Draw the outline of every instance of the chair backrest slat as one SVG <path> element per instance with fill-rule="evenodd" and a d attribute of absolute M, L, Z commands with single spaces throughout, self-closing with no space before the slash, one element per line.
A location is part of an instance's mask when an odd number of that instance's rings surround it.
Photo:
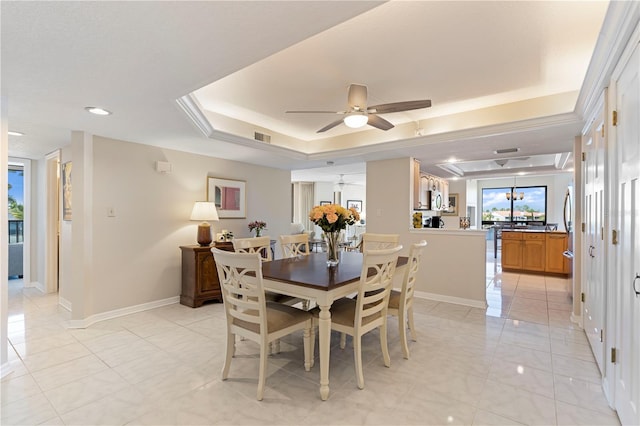
<path fill-rule="evenodd" d="M 303 234 L 283 235 L 280 236 L 280 240 L 283 254 L 283 257 L 286 258 L 296 257 L 309 254 L 309 238 L 308 234 L 304 233 Z"/>
<path fill-rule="evenodd" d="M 400 308 L 404 307 L 401 305 L 408 305 L 412 303 L 417 275 L 423 251 L 427 245 L 427 241 L 423 240 L 418 243 L 413 244 L 410 250 L 408 262 L 404 276 L 400 299 Z"/>
<path fill-rule="evenodd" d="M 270 248 L 270 243 L 271 239 L 268 235 L 263 237 L 247 238 L 235 238 L 232 240 L 234 249 L 237 253 L 260 253 L 263 261 L 271 261 L 273 258 Z"/>
<path fill-rule="evenodd" d="M 262 261 L 259 253 L 235 253 L 212 248 L 216 265 L 228 323 L 234 324 L 235 319 L 260 325 L 260 332 L 266 333 L 266 303 L 262 279 Z"/>
<path fill-rule="evenodd" d="M 380 250 L 371 250 L 364 252 L 364 256 L 360 282 L 356 304 L 356 310 L 355 327 L 359 327 L 367 323 L 370 317 L 375 316 L 380 316 L 380 311 L 385 317 L 394 273 L 395 272 L 398 255 L 403 246 L 398 245 L 393 248 Z"/>
<path fill-rule="evenodd" d="M 399 244 L 399 234 L 385 234 L 363 233 L 362 236 L 362 251 L 387 249 L 395 247 Z"/>

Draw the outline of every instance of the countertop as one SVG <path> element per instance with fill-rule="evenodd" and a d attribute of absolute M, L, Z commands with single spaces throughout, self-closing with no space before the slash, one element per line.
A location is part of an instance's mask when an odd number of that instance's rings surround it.
<path fill-rule="evenodd" d="M 502 232 L 514 232 L 531 233 L 535 233 L 556 234 L 566 234 L 566 232 L 564 231 L 557 231 L 559 230 L 553 231 L 542 230 L 522 229 L 502 229 Z"/>

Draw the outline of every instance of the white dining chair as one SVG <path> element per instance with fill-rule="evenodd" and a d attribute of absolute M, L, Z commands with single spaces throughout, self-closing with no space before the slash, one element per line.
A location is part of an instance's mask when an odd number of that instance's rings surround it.
<path fill-rule="evenodd" d="M 399 252 L 403 246 L 397 246 L 391 249 L 377 250 L 370 250 L 364 253 L 357 299 L 343 298 L 335 301 L 330 308 L 331 316 L 331 328 L 342 333 L 352 336 L 353 340 L 355 369 L 358 388 L 364 389 L 364 380 L 362 364 L 362 351 L 361 340 L 363 335 L 374 329 L 379 328 L 380 343 L 385 366 L 390 367 L 390 359 L 387 342 L 387 311 L 388 301 Z M 314 331 L 317 324 L 320 310 L 315 308 L 311 311 L 314 317 Z M 313 352 L 315 340 L 312 335 L 311 348 Z"/>
<path fill-rule="evenodd" d="M 413 244 L 411 247 L 408 261 L 403 278 L 402 286 L 400 291 L 392 289 L 390 293 L 388 307 L 388 315 L 397 316 L 400 337 L 404 358 L 409 360 L 409 352 L 406 329 L 408 324 L 413 342 L 417 340 L 413 317 L 413 301 L 416 278 L 424 248 L 427 246 L 427 242 L 423 240 L 418 243 Z"/>
<path fill-rule="evenodd" d="M 285 258 L 290 258 L 300 256 L 308 255 L 310 251 L 309 248 L 309 235 L 305 233 L 300 234 L 286 235 L 281 235 L 280 239 L 283 256 Z"/>
<path fill-rule="evenodd" d="M 263 286 L 262 263 L 259 253 L 235 253 L 212 248 L 222 291 L 227 325 L 227 334 L 226 355 L 222 375 L 222 381 L 228 378 L 231 362 L 235 352 L 235 334 L 258 343 L 260 347 L 260 358 L 257 399 L 263 399 L 267 368 L 269 344 L 296 331 L 303 330 L 304 350 L 304 366 L 306 371 L 310 371 L 312 358 L 310 333 L 312 325 L 312 315 L 308 312 L 278 303 L 267 302 Z"/>
<path fill-rule="evenodd" d="M 242 253 L 252 253 L 259 252 L 263 261 L 271 261 L 273 258 L 270 248 L 271 237 L 267 236 L 262 237 L 248 238 L 234 238 L 232 241 L 235 252 Z"/>
<path fill-rule="evenodd" d="M 388 234 L 366 233 L 362 233 L 362 251 L 365 252 L 368 250 L 377 250 L 391 248 L 396 247 L 399 243 L 400 234 Z"/>

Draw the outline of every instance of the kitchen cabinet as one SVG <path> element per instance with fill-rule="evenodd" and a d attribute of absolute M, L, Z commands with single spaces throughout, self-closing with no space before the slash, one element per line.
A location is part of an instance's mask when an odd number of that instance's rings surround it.
<path fill-rule="evenodd" d="M 522 269 L 527 271 L 544 272 L 545 270 L 545 248 L 546 242 L 544 233 L 523 233 L 523 241 L 522 265 Z"/>
<path fill-rule="evenodd" d="M 514 269 L 521 270 L 523 265 L 522 256 L 522 233 L 518 232 L 506 232 L 502 231 L 502 252 L 501 256 L 503 269 Z"/>
<path fill-rule="evenodd" d="M 440 211 L 444 210 L 448 203 L 449 184 L 447 180 L 436 176 L 420 172 L 420 161 L 413 159 L 413 210 L 423 210 Z"/>
<path fill-rule="evenodd" d="M 563 254 L 568 249 L 568 237 L 566 233 L 548 233 L 546 236 L 546 264 L 545 271 L 552 273 L 569 274 L 570 262 Z"/>
<path fill-rule="evenodd" d="M 413 208 L 418 209 L 422 208 L 421 205 L 421 178 L 420 165 L 420 161 L 413 159 Z"/>
<path fill-rule="evenodd" d="M 566 234 L 553 232 L 538 232 L 511 230 L 502 230 L 502 270 L 530 272 L 537 272 L 553 274 L 569 274 L 569 264 L 563 255 L 567 245 L 567 239 Z"/>

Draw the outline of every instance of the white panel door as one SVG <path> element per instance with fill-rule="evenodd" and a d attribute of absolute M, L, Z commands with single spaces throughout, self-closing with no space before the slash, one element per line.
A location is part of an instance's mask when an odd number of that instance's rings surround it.
<path fill-rule="evenodd" d="M 615 378 L 615 406 L 622 424 L 640 424 L 639 406 L 640 402 L 640 294 L 640 278 L 637 278 L 640 273 L 640 87 L 640 53 L 636 42 L 630 42 L 633 52 L 621 66 L 618 79 L 614 75 L 615 91 L 615 107 L 618 117 L 615 145 L 612 150 L 617 166 L 612 172 L 615 197 L 614 209 L 612 213 L 612 224 L 619 232 L 619 244 L 612 246 L 612 265 L 615 272 L 615 345 L 616 349 Z"/>
<path fill-rule="evenodd" d="M 585 184 L 583 211 L 584 215 L 585 233 L 583 240 L 583 291 L 585 298 L 583 305 L 583 313 L 584 329 L 600 371 L 604 373 L 605 346 L 603 341 L 606 301 L 605 258 L 603 237 L 604 233 L 605 195 L 605 166 L 604 111 L 594 119 L 588 134 L 584 136 L 583 150 L 585 157 L 583 164 L 583 180 Z"/>

